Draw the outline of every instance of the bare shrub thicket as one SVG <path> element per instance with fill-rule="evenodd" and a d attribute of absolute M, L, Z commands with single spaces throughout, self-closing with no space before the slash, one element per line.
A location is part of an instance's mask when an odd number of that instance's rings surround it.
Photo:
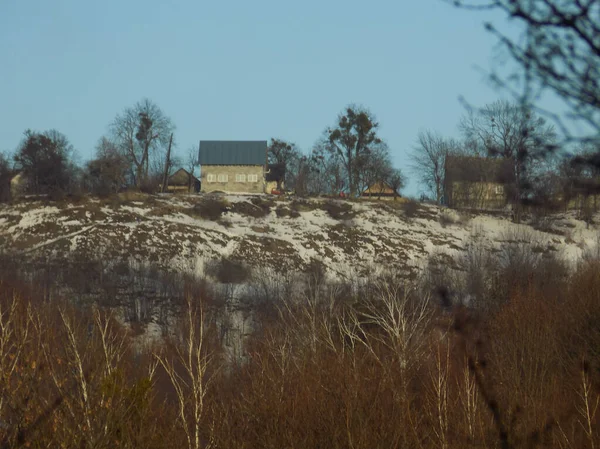
<path fill-rule="evenodd" d="M 412 447 L 429 448 L 524 447 L 591 448 L 600 445 L 597 410 L 600 399 L 600 271 L 597 260 L 588 259 L 573 272 L 563 272 L 549 262 L 558 258 L 532 250 L 531 236 L 516 231 L 502 236 L 495 253 L 475 239 L 464 257 L 453 261 L 438 254 L 438 262 L 451 267 L 415 285 L 389 273 L 350 282 L 332 282 L 317 264 L 303 275 L 274 274 L 266 269 L 250 273 L 245 290 L 247 311 L 256 323 L 246 331 L 238 363 L 229 362 L 222 336 L 223 308 L 207 285 L 148 271 L 148 275 L 162 280 L 155 288 L 174 291 L 181 283 L 184 297 L 172 311 L 171 322 L 160 341 L 141 340 L 122 324 L 122 308 L 68 303 L 60 298 L 69 291 L 57 289 L 49 299 L 36 284 L 41 277 L 28 278 L 17 271 L 0 279 L 0 447 L 146 447 L 150 448 L 251 447 Z M 141 268 L 130 264 L 115 269 L 123 279 Z M 515 272 L 527 268 L 525 276 L 514 278 Z"/>

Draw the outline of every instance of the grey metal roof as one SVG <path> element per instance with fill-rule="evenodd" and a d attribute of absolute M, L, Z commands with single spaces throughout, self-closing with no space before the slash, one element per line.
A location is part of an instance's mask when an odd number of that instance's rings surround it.
<path fill-rule="evenodd" d="M 199 165 L 266 165 L 267 141 L 200 141 L 199 154 Z"/>

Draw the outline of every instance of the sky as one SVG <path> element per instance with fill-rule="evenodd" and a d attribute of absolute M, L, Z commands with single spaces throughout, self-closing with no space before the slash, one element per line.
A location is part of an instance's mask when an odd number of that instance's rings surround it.
<path fill-rule="evenodd" d="M 177 151 L 182 154 L 201 140 L 267 140 L 274 137 L 294 142 L 307 153 L 326 127 L 334 125 L 337 116 L 349 103 L 367 107 L 380 123 L 379 134 L 389 144 L 394 164 L 409 178 L 404 194 L 419 195 L 418 174 L 410 172 L 408 156 L 420 131 L 430 129 L 450 137 L 459 137 L 457 123 L 466 110 L 459 97 L 478 107 L 502 97 L 486 80 L 485 72 L 494 67 L 494 38 L 484 30 L 483 21 L 489 19 L 501 22 L 502 18 L 459 10 L 440 0 L 342 0 L 306 0 L 294 2 L 275 0 L 233 1 L 174 0 L 170 2 L 151 0 L 106 0 L 100 3 L 77 0 L 0 0 L 0 151 L 15 151 L 26 129 L 41 131 L 56 128 L 70 139 L 83 163 L 93 156 L 95 145 L 118 113 L 145 97 L 153 100 L 176 125 Z"/>

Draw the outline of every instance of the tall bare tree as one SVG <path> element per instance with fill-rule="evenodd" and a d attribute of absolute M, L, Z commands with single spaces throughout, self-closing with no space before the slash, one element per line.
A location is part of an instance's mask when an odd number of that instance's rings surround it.
<path fill-rule="evenodd" d="M 178 334 L 174 336 L 170 355 L 156 354 L 158 361 L 165 371 L 175 391 L 178 411 L 178 423 L 181 427 L 186 437 L 189 449 L 198 449 L 203 446 L 201 435 L 201 421 L 206 411 L 206 395 L 212 383 L 216 371 L 213 367 L 216 363 L 216 354 L 211 351 L 207 320 L 203 308 L 188 297 L 186 301 L 185 317 L 182 321 Z"/>
<path fill-rule="evenodd" d="M 474 10 L 498 10 L 521 25 L 522 34 L 519 38 L 506 33 L 491 22 L 485 24 L 486 29 L 495 36 L 517 64 L 516 72 L 503 76 L 496 71 L 491 74 L 492 79 L 501 87 L 509 90 L 524 104 L 531 107 L 535 106 L 540 94 L 547 91 L 559 98 L 566 106 L 564 114 L 558 115 L 538 109 L 550 115 L 568 141 L 578 140 L 598 142 L 600 138 L 600 26 L 597 0 L 445 0 L 459 7 Z M 572 122 L 583 125 L 588 132 L 573 134 Z"/>
<path fill-rule="evenodd" d="M 444 191 L 445 167 L 445 162 L 447 154 L 454 154 L 460 152 L 460 145 L 455 141 L 451 139 L 446 139 L 438 133 L 428 130 L 419 133 L 416 142 L 410 155 L 412 171 L 418 176 L 420 181 L 429 191 L 434 197 L 439 205 L 442 201 Z"/>
<path fill-rule="evenodd" d="M 371 112 L 364 108 L 350 104 L 338 117 L 335 127 L 326 129 L 325 134 L 326 150 L 337 157 L 344 167 L 348 190 L 353 197 L 359 192 L 361 178 L 374 150 L 384 143 L 377 133 L 379 126 Z"/>
<path fill-rule="evenodd" d="M 140 187 L 147 179 L 149 175 L 151 158 L 156 155 L 159 149 L 167 147 L 171 135 L 175 128 L 171 121 L 155 103 L 148 99 L 143 99 L 132 107 L 127 108 L 115 118 L 110 127 L 113 139 L 120 149 L 129 159 L 132 164 L 136 187 Z"/>
<path fill-rule="evenodd" d="M 86 164 L 85 183 L 90 191 L 95 194 L 106 195 L 119 192 L 117 191 L 127 184 L 127 177 L 129 166 L 129 161 L 119 150 L 116 144 L 103 136 L 99 141 L 96 147 L 96 157 Z"/>
<path fill-rule="evenodd" d="M 358 180 L 360 192 L 364 192 L 368 188 L 377 185 L 383 190 L 386 185 L 390 187 L 391 180 L 401 188 L 403 178 L 400 170 L 394 168 L 390 157 L 389 150 L 386 144 L 382 143 L 374 147 L 359 174 Z"/>
<path fill-rule="evenodd" d="M 512 160 L 514 164 L 515 187 L 515 200 L 516 204 L 520 203 L 531 188 L 535 174 L 535 170 L 553 149 L 556 141 L 556 134 L 553 126 L 549 125 L 546 120 L 527 107 L 506 101 L 497 101 L 478 109 L 472 109 L 462 120 L 460 126 L 467 140 L 473 142 L 476 147 L 483 148 L 488 155 Z"/>
<path fill-rule="evenodd" d="M 333 195 L 343 191 L 347 191 L 349 187 L 346 169 L 339 155 L 335 152 L 329 150 L 328 141 L 324 139 L 317 143 L 306 160 L 307 168 L 307 191 L 314 194 L 328 193 Z"/>

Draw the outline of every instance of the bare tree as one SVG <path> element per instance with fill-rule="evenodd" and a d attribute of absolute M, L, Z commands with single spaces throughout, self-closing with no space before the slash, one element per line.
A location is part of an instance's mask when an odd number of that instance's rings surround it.
<path fill-rule="evenodd" d="M 554 147 L 556 139 L 556 134 L 553 126 L 547 124 L 546 120 L 533 112 L 530 108 L 505 101 L 497 101 L 476 110 L 470 110 L 462 120 L 460 126 L 467 140 L 473 142 L 475 147 L 483 148 L 486 154 L 492 157 L 500 157 L 512 161 L 514 165 L 515 189 L 515 196 L 514 200 L 516 205 L 523 201 L 528 193 L 532 189 L 535 170 Z"/>
<path fill-rule="evenodd" d="M 387 175 L 387 183 L 394 192 L 394 197 L 399 194 L 400 190 L 404 187 L 405 183 L 405 178 L 400 169 L 392 169 Z"/>
<path fill-rule="evenodd" d="M 360 192 L 364 192 L 364 190 L 378 184 L 381 190 L 388 184 L 394 170 L 390 157 L 389 150 L 386 144 L 383 141 L 382 143 L 374 147 L 371 151 L 361 170 L 358 174 L 359 176 L 357 180 Z"/>
<path fill-rule="evenodd" d="M 209 351 L 206 317 L 201 305 L 195 304 L 189 296 L 186 301 L 185 319 L 183 321 L 180 333 L 173 343 L 174 357 L 168 357 L 158 354 L 157 359 L 167 374 L 176 394 L 179 421 L 187 440 L 189 449 L 199 449 L 201 445 L 201 421 L 205 413 L 205 398 L 214 373 L 209 370 L 215 362 L 215 355 Z"/>
<path fill-rule="evenodd" d="M 148 99 L 143 99 L 134 106 L 127 108 L 115 118 L 110 127 L 112 135 L 114 141 L 131 162 L 135 179 L 135 184 L 138 188 L 146 181 L 149 175 L 151 160 L 160 148 L 166 148 L 169 142 L 170 137 L 175 127 L 170 120 L 157 105 Z"/>
<path fill-rule="evenodd" d="M 447 154 L 454 154 L 459 152 L 459 144 L 453 140 L 443 138 L 440 134 L 428 130 L 418 133 L 417 141 L 410 156 L 412 162 L 411 167 L 414 173 L 418 175 L 421 182 L 435 198 L 436 202 L 441 204 L 444 192 L 445 166 L 445 162 Z"/>
<path fill-rule="evenodd" d="M 378 146 L 380 151 L 384 150 L 380 147 L 384 143 L 376 133 L 379 126 L 371 112 L 364 108 L 353 105 L 349 105 L 339 116 L 335 127 L 326 129 L 325 134 L 325 149 L 339 160 L 344 168 L 347 187 L 352 196 L 356 195 L 360 187 L 360 180 L 372 157 L 374 151 Z"/>
<path fill-rule="evenodd" d="M 106 195 L 119 192 L 117 191 L 127 184 L 127 176 L 129 165 L 129 161 L 119 150 L 115 143 L 105 137 L 101 137 L 96 147 L 96 158 L 87 163 L 84 182 L 92 193 Z"/>
<path fill-rule="evenodd" d="M 311 181 L 315 174 L 315 168 L 311 158 L 303 154 L 299 159 L 297 165 L 293 187 L 296 193 L 302 195 L 306 194 L 310 192 Z"/>
<path fill-rule="evenodd" d="M 335 194 L 349 189 L 347 174 L 343 162 L 337 153 L 329 151 L 327 141 L 323 140 L 317 143 L 313 149 L 310 155 L 306 160 L 307 188 L 308 192 L 315 194 L 326 193 Z"/>
<path fill-rule="evenodd" d="M 551 117 L 568 141 L 578 140 L 598 142 L 600 134 L 600 24 L 598 20 L 598 0 L 445 0 L 459 7 L 474 10 L 499 10 L 522 26 L 522 35 L 518 38 L 510 36 L 490 22 L 485 24 L 486 29 L 495 36 L 517 64 L 516 73 L 511 73 L 506 76 L 493 72 L 490 77 L 499 87 L 510 90 L 525 106 L 534 107 L 542 92 L 549 92 L 561 99 L 566 107 L 564 114 L 558 115 L 539 108 L 537 110 Z M 582 124 L 588 132 L 573 134 L 572 123 Z"/>
<path fill-rule="evenodd" d="M 188 187 L 191 191 L 193 187 L 195 171 L 199 164 L 198 161 L 198 150 L 195 146 L 191 146 L 187 151 L 185 161 L 188 173 L 189 173 Z"/>

